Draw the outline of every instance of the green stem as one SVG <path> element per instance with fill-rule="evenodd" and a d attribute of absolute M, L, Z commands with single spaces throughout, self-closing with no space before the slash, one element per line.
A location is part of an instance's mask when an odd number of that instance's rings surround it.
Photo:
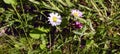
<path fill-rule="evenodd" d="M 22 11 L 24 15 L 24 10 L 22 0 L 20 0 Z"/>
<path fill-rule="evenodd" d="M 49 34 L 49 38 L 50 48 L 50 54 L 51 52 L 51 36 Z"/>
<path fill-rule="evenodd" d="M 16 9 L 16 8 L 13 4 L 12 6 L 16 13 L 19 19 L 20 20 L 21 20 L 21 16 L 20 15 Z"/>
<path fill-rule="evenodd" d="M 23 22 L 21 17 L 17 10 L 16 9 L 16 8 L 13 4 L 12 6 L 16 13 L 19 19 L 21 24 L 23 25 L 24 22 Z M 25 33 L 26 39 L 27 39 L 30 46 L 30 49 L 32 49 L 32 45 L 30 44 L 30 40 L 28 38 L 24 27 L 23 29 Z"/>
<path fill-rule="evenodd" d="M 96 9 L 100 16 L 102 16 L 102 14 L 101 14 L 99 9 L 98 9 L 96 5 L 93 1 L 94 0 L 91 0 L 91 2 L 94 8 Z"/>

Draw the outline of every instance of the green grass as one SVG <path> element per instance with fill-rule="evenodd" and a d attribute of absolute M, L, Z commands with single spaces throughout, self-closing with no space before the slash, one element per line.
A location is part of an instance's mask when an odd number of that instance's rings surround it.
<path fill-rule="evenodd" d="M 0 1 L 0 32 L 0 54 L 120 54 L 120 29 L 120 1 L 118 0 L 43 0 L 29 0 L 31 1 L 23 0 L 4 0 Z M 51 26 L 48 21 L 49 13 L 54 13 L 52 12 L 57 12 L 62 18 L 62 22 L 60 25 L 56 26 Z M 78 18 L 71 16 L 71 11 L 72 9 L 76 9 L 80 10 L 83 14 L 83 17 L 79 18 Z M 72 23 L 78 21 L 81 23 L 82 23 L 83 27 L 79 29 L 76 29 Z M 5 32 L 2 32 L 2 30 L 5 30 Z"/>

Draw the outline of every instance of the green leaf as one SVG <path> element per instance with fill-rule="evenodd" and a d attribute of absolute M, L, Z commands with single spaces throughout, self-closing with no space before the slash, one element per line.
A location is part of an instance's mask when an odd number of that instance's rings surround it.
<path fill-rule="evenodd" d="M 48 28 L 40 27 L 39 26 L 38 30 L 43 32 L 48 33 L 50 30 Z"/>
<path fill-rule="evenodd" d="M 52 7 L 46 3 L 42 1 L 42 3 L 45 7 L 49 8 L 50 7 Z"/>
<path fill-rule="evenodd" d="M 65 6 L 67 6 L 67 4 L 62 0 L 58 0 L 58 2 L 59 2 Z"/>
<path fill-rule="evenodd" d="M 41 4 L 37 1 L 33 0 L 28 0 L 31 2 L 37 4 Z"/>
<path fill-rule="evenodd" d="M 22 43 L 26 43 L 27 42 L 26 38 L 20 38 L 20 42 Z"/>
<path fill-rule="evenodd" d="M 40 47 L 42 50 L 46 48 L 46 45 L 44 44 L 40 44 Z"/>
<path fill-rule="evenodd" d="M 0 13 L 3 13 L 5 10 L 2 8 L 0 8 Z"/>
<path fill-rule="evenodd" d="M 40 38 L 40 34 L 32 33 L 30 33 L 30 36 L 35 39 L 39 39 Z"/>
<path fill-rule="evenodd" d="M 69 0 L 65 0 L 68 6 L 71 7 L 75 5 Z"/>
<path fill-rule="evenodd" d="M 37 29 L 33 29 L 32 31 L 31 29 L 30 36 L 35 39 L 39 39 L 40 37 L 40 33 L 44 33 L 42 32 Z"/>
<path fill-rule="evenodd" d="M 2 0 L 7 4 L 11 4 L 16 5 L 17 3 L 17 1 L 15 0 Z"/>
<path fill-rule="evenodd" d="M 40 34 L 40 39 L 41 37 L 42 44 L 47 44 L 47 42 L 45 38 L 46 34 Z"/>
<path fill-rule="evenodd" d="M 18 49 L 24 48 L 24 47 L 23 43 L 15 42 L 15 43 L 14 47 Z"/>
<path fill-rule="evenodd" d="M 77 31 L 73 31 L 73 33 L 75 33 L 77 35 L 81 35 L 83 34 Z"/>
<path fill-rule="evenodd" d="M 42 27 L 39 27 L 39 28 L 31 30 L 30 32 L 30 36 L 35 39 L 39 39 L 41 35 L 42 36 L 47 36 L 44 34 L 49 32 L 49 29 L 46 28 L 46 29 Z"/>
<path fill-rule="evenodd" d="M 62 54 L 62 52 L 58 50 L 56 50 L 51 53 L 53 54 Z"/>
<path fill-rule="evenodd" d="M 18 44 L 15 44 L 14 47 L 16 48 L 20 48 Z"/>
<path fill-rule="evenodd" d="M 90 46 L 91 48 L 94 44 L 94 40 L 87 40 L 86 47 L 86 49 L 90 49 Z"/>
<path fill-rule="evenodd" d="M 56 10 L 60 12 L 62 12 L 62 10 L 54 3 L 50 1 L 49 0 L 50 5 L 54 8 L 50 8 Z"/>
<path fill-rule="evenodd" d="M 82 23 L 86 23 L 86 20 L 82 18 L 78 18 L 78 20 Z"/>

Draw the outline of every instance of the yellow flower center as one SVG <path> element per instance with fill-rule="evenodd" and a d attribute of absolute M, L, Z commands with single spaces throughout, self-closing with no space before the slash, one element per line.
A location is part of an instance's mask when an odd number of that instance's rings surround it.
<path fill-rule="evenodd" d="M 57 17 L 54 16 L 52 19 L 54 23 L 55 22 L 57 21 Z"/>
<path fill-rule="evenodd" d="M 78 13 L 76 11 L 73 15 L 76 17 L 78 17 Z"/>

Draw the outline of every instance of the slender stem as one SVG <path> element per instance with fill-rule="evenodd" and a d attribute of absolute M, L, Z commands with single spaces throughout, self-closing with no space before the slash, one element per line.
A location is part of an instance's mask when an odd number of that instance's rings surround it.
<path fill-rule="evenodd" d="M 13 4 L 12 6 L 14 9 L 19 19 L 21 24 L 23 25 L 24 22 L 22 20 L 20 15 L 16 9 L 16 8 Z M 26 39 L 27 39 L 30 46 L 30 49 L 32 49 L 32 45 L 30 44 L 30 40 L 28 38 L 24 27 L 23 29 L 25 33 Z"/>
<path fill-rule="evenodd" d="M 50 48 L 50 54 L 51 52 L 51 36 L 49 34 L 49 38 Z"/>
<path fill-rule="evenodd" d="M 16 9 L 15 5 L 12 5 L 12 6 L 16 13 L 19 19 L 20 20 L 21 20 L 21 16 L 20 15 Z"/>
<path fill-rule="evenodd" d="M 22 0 L 20 0 L 22 11 L 24 15 L 24 10 Z"/>
<path fill-rule="evenodd" d="M 98 9 L 96 5 L 93 1 L 94 0 L 91 0 L 91 2 L 95 9 L 96 9 L 100 16 L 102 16 L 102 14 L 101 14 L 99 9 Z"/>

